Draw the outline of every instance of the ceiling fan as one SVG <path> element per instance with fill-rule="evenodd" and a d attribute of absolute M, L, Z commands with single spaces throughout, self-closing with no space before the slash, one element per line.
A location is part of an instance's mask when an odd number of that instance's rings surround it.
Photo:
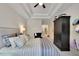
<path fill-rule="evenodd" d="M 43 4 L 45 3 L 41 4 L 38 3 L 33 6 L 36 7 L 39 5 L 40 5 L 44 8 L 46 8 L 45 4 Z"/>

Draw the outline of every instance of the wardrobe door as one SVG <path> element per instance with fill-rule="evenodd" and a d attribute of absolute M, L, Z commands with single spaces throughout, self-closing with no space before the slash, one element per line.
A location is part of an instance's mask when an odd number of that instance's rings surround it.
<path fill-rule="evenodd" d="M 61 26 L 62 24 L 60 20 L 58 19 L 54 21 L 54 43 L 57 47 L 61 49 L 61 44 L 59 43 L 63 42 L 61 40 L 61 30 L 62 30 Z"/>
<path fill-rule="evenodd" d="M 70 43 L 69 45 L 70 41 L 70 16 L 66 16 L 62 17 L 62 50 L 65 51 L 69 51 L 70 49 Z"/>
<path fill-rule="evenodd" d="M 62 16 L 60 17 L 54 21 L 54 44 L 62 51 L 69 51 L 70 49 L 70 16 Z"/>

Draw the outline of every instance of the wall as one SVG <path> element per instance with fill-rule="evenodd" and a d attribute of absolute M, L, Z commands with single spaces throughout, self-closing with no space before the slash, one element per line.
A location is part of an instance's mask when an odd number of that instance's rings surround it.
<path fill-rule="evenodd" d="M 32 20 L 27 20 L 27 32 L 33 39 L 34 37 L 34 33 L 38 32 L 42 32 L 41 20 L 39 19 L 40 20 L 36 19 L 30 19 Z"/>
<path fill-rule="evenodd" d="M 16 13 L 10 8 L 9 7 L 7 4 L 0 4 L 0 27 L 7 27 L 12 28 L 16 28 L 20 25 L 18 24 L 22 24 L 26 21 L 25 20 L 18 16 L 17 13 Z"/>
<path fill-rule="evenodd" d="M 54 24 L 52 20 L 49 20 L 49 30 L 50 38 L 53 44 L 54 40 Z"/>
<path fill-rule="evenodd" d="M 71 16 L 70 23 L 70 45 L 71 49 L 75 48 L 74 42 L 74 38 L 75 39 L 79 40 L 79 33 L 76 33 L 74 29 L 74 26 L 72 24 L 76 18 L 79 18 L 79 4 L 73 4 L 72 7 L 71 7 L 65 11 L 65 13 Z"/>
<path fill-rule="evenodd" d="M 48 25 L 48 34 L 51 36 L 49 38 L 52 43 L 54 39 L 54 24 L 52 20 L 50 19 L 45 19 L 43 20 L 42 21 L 42 25 Z"/>

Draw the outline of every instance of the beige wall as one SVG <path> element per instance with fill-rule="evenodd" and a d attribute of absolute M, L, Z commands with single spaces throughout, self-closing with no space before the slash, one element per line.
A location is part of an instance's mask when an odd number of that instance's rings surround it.
<path fill-rule="evenodd" d="M 0 27 L 4 27 L 15 28 L 19 27 L 19 24 L 22 24 L 26 21 L 24 19 L 17 15 L 17 13 L 15 12 L 5 4 L 0 4 Z"/>
<path fill-rule="evenodd" d="M 51 36 L 49 37 L 52 42 L 53 42 L 54 38 L 54 24 L 52 20 L 53 19 L 44 19 L 46 20 L 42 20 L 42 25 L 48 25 L 48 34 Z"/>
<path fill-rule="evenodd" d="M 54 38 L 54 24 L 52 20 L 49 20 L 49 30 L 50 38 L 53 44 Z"/>

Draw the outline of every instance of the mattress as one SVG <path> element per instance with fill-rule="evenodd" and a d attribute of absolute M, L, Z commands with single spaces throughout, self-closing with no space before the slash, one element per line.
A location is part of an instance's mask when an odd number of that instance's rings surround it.
<path fill-rule="evenodd" d="M 1 49 L 0 50 L 0 56 L 41 56 L 42 50 L 41 45 L 40 38 L 36 39 L 32 39 L 27 42 L 22 48 L 14 48 L 8 47 L 4 47 Z"/>

